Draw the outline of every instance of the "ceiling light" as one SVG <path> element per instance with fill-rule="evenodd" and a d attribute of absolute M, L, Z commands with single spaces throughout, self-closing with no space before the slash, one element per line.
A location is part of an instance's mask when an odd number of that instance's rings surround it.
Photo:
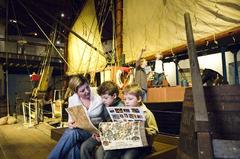
<path fill-rule="evenodd" d="M 34 35 L 35 36 L 39 35 L 35 32 Z"/>
<path fill-rule="evenodd" d="M 11 19 L 9 19 L 9 22 L 12 23 L 17 23 L 17 20 Z"/>
<path fill-rule="evenodd" d="M 24 39 L 21 39 L 17 41 L 18 44 L 23 45 L 27 43 L 28 42 Z"/>
<path fill-rule="evenodd" d="M 57 44 L 61 44 L 60 43 L 59 39 L 58 41 L 56 41 Z"/>
<path fill-rule="evenodd" d="M 61 13 L 61 17 L 63 18 L 65 16 L 64 13 Z"/>

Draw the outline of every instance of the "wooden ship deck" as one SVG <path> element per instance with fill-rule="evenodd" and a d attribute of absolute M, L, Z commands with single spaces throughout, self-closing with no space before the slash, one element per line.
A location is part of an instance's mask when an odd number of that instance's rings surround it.
<path fill-rule="evenodd" d="M 53 129 L 45 123 L 41 123 L 35 127 L 28 128 L 27 126 L 23 124 L 21 117 L 17 124 L 9 125 L 4 125 L 0 126 L 0 159 L 42 159 L 47 157 L 57 142 L 56 142 L 60 137 L 63 132 L 64 128 L 58 129 Z M 178 142 L 179 138 L 175 137 L 171 137 L 166 135 L 158 135 L 154 142 L 154 148 L 152 154 L 145 159 L 171 159 L 176 157 L 177 147 Z"/>
<path fill-rule="evenodd" d="M 53 148 L 55 146 L 56 142 L 49 137 L 49 133 L 48 132 L 50 129 L 43 123 L 36 127 L 28 128 L 22 124 L 24 123 L 20 120 L 17 124 L 9 125 L 4 125 L 0 126 L 0 158 L 3 159 L 41 159 L 46 158 Z"/>

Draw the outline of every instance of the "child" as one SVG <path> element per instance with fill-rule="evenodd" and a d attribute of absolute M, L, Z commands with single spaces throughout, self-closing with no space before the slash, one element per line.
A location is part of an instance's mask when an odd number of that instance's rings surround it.
<path fill-rule="evenodd" d="M 141 100 L 146 101 L 147 95 L 147 77 L 148 77 L 147 73 L 145 69 L 147 67 L 147 63 L 146 59 L 142 58 L 141 58 L 143 54 L 143 52 L 146 50 L 142 49 L 141 52 L 136 60 L 136 64 L 135 75 L 134 81 L 135 83 L 139 83 L 140 86 L 143 91 L 143 99 Z"/>
<path fill-rule="evenodd" d="M 158 129 L 156 121 L 154 116 L 150 110 L 142 103 L 142 91 L 140 87 L 136 84 L 132 84 L 125 87 L 124 92 L 125 106 L 130 107 L 141 107 L 144 113 L 146 121 L 145 125 L 148 143 L 149 147 L 141 147 L 125 149 L 106 151 L 104 153 L 104 159 L 116 159 L 120 158 L 125 159 L 138 159 L 143 158 L 148 154 L 151 152 L 151 148 L 153 141 L 153 137 L 158 134 Z"/>
<path fill-rule="evenodd" d="M 110 107 L 117 106 L 124 106 L 119 97 L 118 98 L 119 92 L 118 87 L 114 82 L 110 81 L 105 81 L 107 82 L 103 82 L 98 88 L 97 91 L 100 96 L 101 96 L 104 106 L 102 114 L 107 121 L 111 121 L 111 120 L 106 108 L 107 107 L 112 106 Z M 100 145 L 101 144 L 100 139 L 98 134 L 93 134 L 91 138 L 90 138 L 82 144 L 81 149 L 81 159 L 92 159 L 93 154 L 95 151 L 96 147 Z M 102 158 L 103 156 L 103 150 L 101 146 L 97 151 L 96 153 L 96 157 L 98 158 Z"/>
<path fill-rule="evenodd" d="M 156 57 L 155 64 L 154 75 L 153 86 L 158 86 L 162 85 L 164 78 L 164 72 L 163 61 L 162 63 L 163 56 L 159 53 L 158 53 L 154 56 Z"/>

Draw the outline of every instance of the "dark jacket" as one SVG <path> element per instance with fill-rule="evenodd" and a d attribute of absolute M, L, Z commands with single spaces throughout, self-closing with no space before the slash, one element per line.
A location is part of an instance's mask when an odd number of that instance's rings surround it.
<path fill-rule="evenodd" d="M 112 105 L 109 106 L 111 107 L 123 107 L 124 105 L 120 98 L 118 97 L 117 97 L 112 104 Z M 103 106 L 103 110 L 102 113 L 105 120 L 106 121 L 112 121 L 108 112 L 106 106 Z"/>
<path fill-rule="evenodd" d="M 137 66 L 136 69 L 135 73 L 135 77 L 134 81 L 137 85 L 138 83 L 140 87 L 145 91 L 147 91 L 147 74 L 146 74 L 144 69 L 139 66 Z"/>

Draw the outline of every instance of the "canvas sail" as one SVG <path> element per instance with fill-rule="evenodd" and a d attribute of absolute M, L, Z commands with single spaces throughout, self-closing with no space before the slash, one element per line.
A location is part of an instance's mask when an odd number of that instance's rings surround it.
<path fill-rule="evenodd" d="M 186 44 L 186 39 L 183 16 L 185 12 L 189 12 L 191 16 L 195 40 L 210 36 L 214 36 L 217 34 L 233 28 L 240 27 L 240 0 L 124 0 L 123 7 L 123 54 L 125 54 L 126 62 L 134 61 L 142 48 L 147 49 L 143 56 L 144 57 L 154 55 L 156 52 L 170 50 L 181 45 Z"/>
<path fill-rule="evenodd" d="M 87 0 L 87 1 L 82 11 L 73 26 L 72 30 L 78 34 L 82 37 L 99 50 L 100 50 L 100 52 L 95 50 L 88 45 L 84 42 L 79 39 L 74 35 L 71 33 L 69 34 L 68 49 L 68 62 L 69 64 L 68 69 L 66 73 L 67 75 L 71 75 L 80 73 L 93 72 L 102 70 L 105 66 L 106 65 L 106 61 L 104 57 L 100 53 L 103 49 L 101 41 L 101 37 L 99 32 L 98 25 L 94 3 L 94 0 Z"/>

